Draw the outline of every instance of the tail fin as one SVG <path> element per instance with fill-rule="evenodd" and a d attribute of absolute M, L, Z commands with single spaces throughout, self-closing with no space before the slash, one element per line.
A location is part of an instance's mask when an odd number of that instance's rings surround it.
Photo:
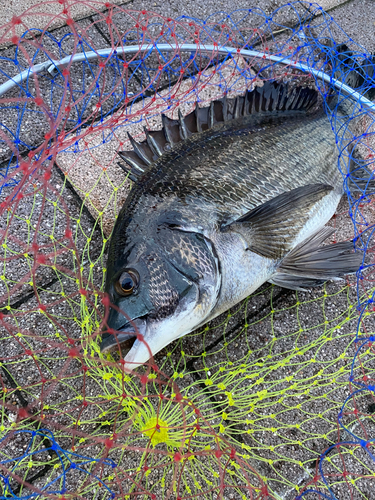
<path fill-rule="evenodd" d="M 375 57 L 372 53 L 365 57 L 364 54 L 352 52 L 345 43 L 338 45 L 334 45 L 330 39 L 325 45 L 327 55 L 333 67 L 332 72 L 332 76 L 349 86 L 371 101 L 375 98 Z"/>

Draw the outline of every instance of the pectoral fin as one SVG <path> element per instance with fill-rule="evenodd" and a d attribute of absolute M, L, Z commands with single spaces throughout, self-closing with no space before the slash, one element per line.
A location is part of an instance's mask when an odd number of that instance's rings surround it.
<path fill-rule="evenodd" d="M 235 221 L 220 228 L 224 232 L 232 231 L 239 233 L 244 239 L 249 250 L 268 258 L 279 259 L 289 251 L 293 242 L 298 234 L 311 216 L 311 209 L 333 190 L 333 186 L 322 184 L 311 184 L 291 190 L 276 197 L 257 207 Z"/>

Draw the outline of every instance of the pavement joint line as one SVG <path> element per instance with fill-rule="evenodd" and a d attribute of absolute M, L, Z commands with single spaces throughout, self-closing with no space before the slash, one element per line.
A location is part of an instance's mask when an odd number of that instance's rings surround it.
<path fill-rule="evenodd" d="M 52 466 L 51 464 L 47 464 L 43 467 L 44 468 L 35 474 L 35 475 L 28 479 L 26 476 L 25 482 L 30 483 L 28 484 L 33 484 L 34 481 L 42 477 L 43 477 L 51 470 Z M 16 495 L 20 492 L 22 487 L 23 487 L 23 483 L 17 485 L 17 487 L 12 490 L 13 494 Z M 47 442 L 49 450 L 49 451 L 53 451 L 54 450 L 50 449 L 52 447 L 52 443 L 47 439 L 49 438 L 43 438 L 45 439 L 41 442 L 43 443 Z M 57 453 L 56 456 L 58 456 Z"/>
<path fill-rule="evenodd" d="M 93 15 L 92 14 L 89 18 L 93 25 L 95 29 L 102 37 L 108 44 L 109 45 L 111 45 L 111 42 L 107 35 L 104 33 L 102 29 L 98 26 L 93 17 Z"/>
<path fill-rule="evenodd" d="M 314 17 L 315 18 L 319 17 L 323 15 L 323 12 L 328 13 L 329 13 L 339 8 L 347 5 L 354 2 L 356 0 L 345 0 L 345 1 L 323 10 L 316 14 Z M 307 6 L 306 3 L 299 0 L 298 2 L 307 12 L 312 13 L 313 11 L 309 10 L 313 7 L 311 6 Z"/>
<path fill-rule="evenodd" d="M 35 297 L 34 291 L 33 291 L 20 297 L 17 301 L 10 305 L 10 308 L 13 310 L 18 309 L 25 303 Z M 35 285 L 38 287 L 42 287 L 46 289 L 52 286 L 59 281 L 59 278 L 54 278 L 45 284 L 41 283 Z M 4 316 L 9 315 L 10 311 L 8 309 L 4 309 L 8 306 L 0 306 L 0 310 Z M 85 267 L 91 262 L 86 259 L 79 263 L 81 267 Z"/>
<path fill-rule="evenodd" d="M 355 0 L 348 0 L 343 3 L 326 10 L 325 12 L 328 12 L 341 6 L 352 2 Z M 10 159 L 3 161 L 0 165 L 0 169 L 9 167 L 9 161 L 13 161 Z M 100 35 L 105 39 L 107 39 L 106 34 L 102 33 L 99 27 L 94 25 Z M 92 20 L 94 13 L 84 17 L 79 20 L 89 19 Z M 120 7 L 125 6 L 132 2 L 133 0 L 129 1 L 119 5 Z M 81 125 L 82 128 L 85 128 L 95 122 L 95 119 L 94 122 Z M 24 152 L 19 153 L 23 158 L 27 154 L 27 150 Z M 315 14 L 314 18 L 318 17 L 322 15 L 322 13 L 320 13 L 316 15 Z M 300 4 L 305 7 L 306 11 L 309 12 L 307 8 L 304 4 Z M 50 31 L 52 32 L 60 28 L 58 27 Z M 138 76 L 134 75 L 135 79 L 139 80 Z M 279 32 L 289 29 L 290 28 L 285 28 Z M 255 46 L 262 42 L 258 42 L 253 45 Z M 107 8 L 102 11 L 106 12 Z"/>
<path fill-rule="evenodd" d="M 29 403 L 22 393 L 18 388 L 19 386 L 16 382 L 14 376 L 12 375 L 10 370 L 5 362 L 1 362 L 0 365 L 1 368 L 10 385 L 14 390 L 15 388 L 15 394 L 17 397 L 22 407 L 25 408 L 29 405 Z"/>
<path fill-rule="evenodd" d="M 202 391 L 206 393 L 209 400 L 219 406 L 225 408 L 224 403 L 218 400 L 212 393 L 208 386 L 206 386 L 198 375 L 196 371 L 192 371 L 195 367 L 195 363 L 199 361 L 203 353 L 212 349 L 222 341 L 229 338 L 243 325 L 245 320 L 241 320 L 226 333 L 224 333 L 204 350 L 199 353 L 186 363 L 185 368 L 190 371 L 193 378 L 198 384 L 201 387 Z M 247 322 L 257 316 L 268 307 L 272 308 L 279 302 L 282 297 L 291 295 L 293 291 L 285 289 L 280 291 L 275 297 L 271 297 L 268 301 L 266 300 L 261 307 L 247 316 L 246 321 Z M 238 441 L 245 444 L 241 432 L 237 436 Z M 240 430 L 239 423 L 232 426 L 231 429 Z"/>
<path fill-rule="evenodd" d="M 9 305 L 12 310 L 16 310 L 20 308 L 23 304 L 36 297 L 34 291 L 32 291 L 20 297 L 17 301 L 12 304 Z M 38 284 L 36 286 L 38 287 L 43 286 L 43 288 L 51 287 L 52 286 L 57 282 L 60 280 L 58 278 L 54 278 L 47 283 L 42 285 Z M 4 316 L 10 315 L 11 311 L 5 308 L 9 306 L 5 306 L 0 306 L 0 310 Z"/>
<path fill-rule="evenodd" d="M 27 400 L 23 395 L 21 390 L 18 389 L 18 385 L 16 384 L 15 379 L 6 363 L 2 361 L 1 368 L 11 387 L 15 389 L 14 393 L 23 408 L 27 408 L 29 404 Z M 53 466 L 50 464 L 46 464 L 41 470 L 29 479 L 26 481 L 31 484 L 37 479 L 44 476 Z M 47 437 L 43 437 L 42 443 L 47 445 L 46 448 L 52 448 L 52 443 Z M 23 485 L 18 483 L 18 486 L 12 490 L 15 495 L 19 493 Z M 38 422 L 34 422 L 34 426 L 38 427 Z M 56 457 L 58 454 L 51 449 L 50 451 L 56 453 Z"/>
<path fill-rule="evenodd" d="M 15 302 L 9 306 L 12 310 L 16 310 L 20 308 L 23 304 L 36 297 L 34 291 L 33 291 L 22 296 Z M 47 289 L 51 287 L 59 281 L 59 278 L 54 278 L 46 283 L 42 283 L 36 284 L 36 287 Z M 0 306 L 0 310 L 3 315 L 7 316 L 11 314 L 10 310 L 6 309 L 7 306 Z M 90 262 L 87 260 L 83 260 L 85 261 L 80 262 L 80 266 L 85 267 Z"/>

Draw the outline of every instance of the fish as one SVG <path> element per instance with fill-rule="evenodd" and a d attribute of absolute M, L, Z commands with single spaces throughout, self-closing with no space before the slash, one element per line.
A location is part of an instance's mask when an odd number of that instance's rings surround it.
<path fill-rule="evenodd" d="M 111 303 L 100 346 L 102 353 L 118 350 L 124 360 L 124 369 L 130 372 L 148 361 L 171 342 L 197 329 L 244 299 L 266 282 L 294 290 L 305 290 L 356 272 L 362 263 L 363 252 L 354 249 L 351 241 L 321 246 L 333 231 L 325 226 L 334 214 L 344 192 L 342 177 L 337 167 L 338 155 L 334 131 L 315 89 L 271 80 L 233 99 L 224 97 L 203 108 L 196 106 L 192 112 L 175 120 L 162 115 L 163 129 L 157 131 L 145 130 L 146 140 L 140 143 L 128 135 L 134 151 L 120 151 L 121 165 L 133 181 L 132 188 L 116 220 L 109 244 L 105 289 Z"/>

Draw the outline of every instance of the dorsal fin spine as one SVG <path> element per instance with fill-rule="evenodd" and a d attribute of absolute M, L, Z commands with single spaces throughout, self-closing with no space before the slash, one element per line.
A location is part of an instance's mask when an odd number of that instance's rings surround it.
<path fill-rule="evenodd" d="M 214 101 L 211 101 L 209 111 L 209 128 L 213 128 L 216 122 L 215 118 L 214 105 Z"/>
<path fill-rule="evenodd" d="M 196 104 L 195 111 L 197 127 L 197 131 L 200 132 L 202 132 L 202 128 L 200 119 L 199 110 L 198 101 Z"/>
<path fill-rule="evenodd" d="M 181 137 L 185 140 L 191 135 L 191 133 L 188 129 L 185 123 L 184 118 L 180 109 L 179 108 L 178 112 L 180 128 L 180 133 Z"/>
<path fill-rule="evenodd" d="M 140 171 L 140 172 L 144 172 L 145 168 L 147 168 L 147 163 L 146 165 L 143 161 L 141 164 L 141 161 L 138 155 L 133 151 L 120 151 L 122 152 L 118 152 L 118 153 L 122 160 L 126 162 L 130 167 L 130 168 L 134 168 Z M 136 155 L 137 157 L 135 160 L 132 156 L 132 155 Z"/>
<path fill-rule="evenodd" d="M 131 168 L 127 168 L 122 162 L 118 162 L 118 164 L 125 172 L 128 176 L 133 182 L 138 182 L 138 175 L 136 175 L 132 172 Z"/>
<path fill-rule="evenodd" d="M 174 120 L 169 118 L 164 114 L 162 114 L 163 131 L 168 143 L 173 147 L 176 144 L 182 140 L 182 138 L 180 134 L 180 124 L 178 120 Z"/>
<path fill-rule="evenodd" d="M 199 108 L 197 102 L 194 111 L 183 117 L 180 109 L 178 112 L 179 120 L 173 120 L 162 113 L 162 121 L 163 127 L 161 131 L 150 131 L 145 128 L 146 140 L 141 143 L 136 142 L 129 133 L 129 138 L 134 150 L 134 156 L 128 152 L 122 152 L 119 156 L 133 168 L 139 168 L 142 172 L 158 158 L 162 156 L 167 147 L 172 148 L 180 142 L 187 139 L 192 135 L 214 127 L 218 123 L 240 118 L 251 114 L 290 111 L 308 111 L 317 103 L 317 91 L 309 88 L 297 87 L 289 91 L 288 85 L 271 81 L 264 83 L 262 87 L 255 87 L 252 91 L 248 90 L 245 95 L 229 99 L 226 94 L 222 99 L 210 102 L 209 107 Z M 135 154 L 139 159 L 139 161 L 134 158 Z"/>
<path fill-rule="evenodd" d="M 239 96 L 235 98 L 234 111 L 234 119 L 236 119 L 241 117 L 241 105 L 240 98 Z"/>
<path fill-rule="evenodd" d="M 144 126 L 144 131 L 146 136 L 146 140 L 149 147 L 156 157 L 160 157 L 163 153 L 163 152 L 158 145 L 157 141 L 153 138 L 149 130 L 145 127 Z"/>
<path fill-rule="evenodd" d="M 142 160 L 145 164 L 150 165 L 152 164 L 152 159 L 146 154 L 145 147 L 148 145 L 145 143 L 139 143 L 136 141 L 134 139 L 130 134 L 128 131 L 128 137 L 131 143 L 134 150 L 137 154 Z M 151 151 L 150 149 L 151 157 L 152 155 Z"/>

